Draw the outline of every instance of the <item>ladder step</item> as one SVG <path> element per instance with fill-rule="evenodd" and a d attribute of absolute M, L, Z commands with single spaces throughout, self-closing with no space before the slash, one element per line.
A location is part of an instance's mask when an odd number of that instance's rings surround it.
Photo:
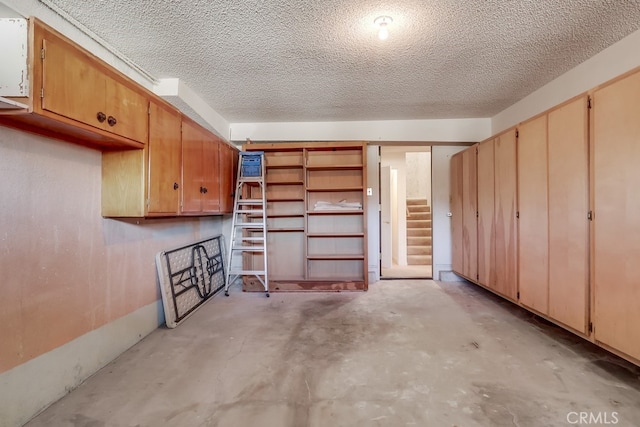
<path fill-rule="evenodd" d="M 235 246 L 231 249 L 234 250 L 241 251 L 258 252 L 262 252 L 265 250 L 264 246 Z"/>
<path fill-rule="evenodd" d="M 238 210 L 234 212 L 237 214 L 251 214 L 262 213 L 265 211 L 261 209 L 251 209 L 249 210 Z"/>
<path fill-rule="evenodd" d="M 262 228 L 264 227 L 264 223 L 260 222 L 255 222 L 251 223 L 235 223 L 236 227 L 251 228 Z"/>
<path fill-rule="evenodd" d="M 241 241 L 264 241 L 264 237 L 260 236 L 261 237 L 246 237 L 238 236 L 236 239 L 236 240 Z"/>
<path fill-rule="evenodd" d="M 263 270 L 238 270 L 236 271 L 230 271 L 229 274 L 232 275 L 265 275 L 265 271 Z"/>
<path fill-rule="evenodd" d="M 263 200 L 261 199 L 241 199 L 237 201 L 239 205 L 252 205 L 250 204 L 257 205 L 261 205 L 263 204 Z"/>

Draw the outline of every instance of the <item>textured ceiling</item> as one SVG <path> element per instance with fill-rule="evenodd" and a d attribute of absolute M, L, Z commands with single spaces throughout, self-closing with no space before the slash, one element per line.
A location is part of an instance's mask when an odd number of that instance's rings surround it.
<path fill-rule="evenodd" d="M 156 78 L 179 78 L 229 122 L 319 121 L 490 117 L 627 35 L 640 28 L 640 0 L 238 0 L 46 0 L 69 14 Z M 390 36 L 386 41 L 378 40 L 373 21 L 378 15 L 389 15 L 395 20 L 389 28 Z"/>

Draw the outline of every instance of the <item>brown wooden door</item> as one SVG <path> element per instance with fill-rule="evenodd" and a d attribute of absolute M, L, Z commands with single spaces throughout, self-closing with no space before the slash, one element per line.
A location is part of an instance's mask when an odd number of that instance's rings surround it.
<path fill-rule="evenodd" d="M 43 90 L 42 109 L 72 119 L 103 130 L 106 122 L 106 113 L 105 98 L 106 90 L 104 74 L 92 65 L 90 59 L 72 46 L 55 37 L 44 37 L 43 44 L 45 58 L 42 61 L 42 86 Z M 101 123 L 98 118 L 99 113 L 105 114 L 104 119 Z"/>
<path fill-rule="evenodd" d="M 518 223 L 518 265 L 520 302 L 524 305 L 544 314 L 548 313 L 548 293 L 549 253 L 548 226 L 547 151 L 547 116 L 543 115 L 535 119 L 525 122 L 518 128 L 519 134 L 517 145 L 518 203 L 519 218 Z"/>
<path fill-rule="evenodd" d="M 495 290 L 501 294 L 513 300 L 517 299 L 517 272 L 516 209 L 516 145 L 515 128 L 498 136 L 495 140 L 495 208 L 494 216 L 495 238 Z"/>
<path fill-rule="evenodd" d="M 203 189 L 202 200 L 202 211 L 209 213 L 216 213 L 220 212 L 220 180 L 219 157 L 219 148 L 220 144 L 218 139 L 211 134 L 204 134 L 202 154 L 203 168 L 203 180 L 202 185 Z"/>
<path fill-rule="evenodd" d="M 595 91 L 593 95 L 593 149 L 594 265 L 593 275 L 594 285 L 594 315 L 595 339 L 635 358 L 640 360 L 640 119 L 640 71 Z"/>
<path fill-rule="evenodd" d="M 495 269 L 494 265 L 495 259 L 494 230 L 495 190 L 494 163 L 494 154 L 495 140 L 489 140 L 479 144 L 478 149 L 477 165 L 478 223 L 478 282 L 483 285 L 493 289 L 495 286 Z"/>
<path fill-rule="evenodd" d="M 589 250 L 588 243 L 589 222 L 587 218 L 588 206 L 588 118 L 587 97 L 584 96 L 549 113 L 548 120 L 549 222 L 549 316 L 582 333 L 587 333 L 588 317 Z"/>
<path fill-rule="evenodd" d="M 181 118 L 179 112 L 154 102 L 150 105 L 148 157 L 148 192 L 147 196 L 148 202 L 147 210 L 149 214 L 177 214 L 180 210 L 180 185 L 181 179 L 180 175 L 181 157 Z"/>
<path fill-rule="evenodd" d="M 463 252 L 463 159 L 463 153 L 459 153 L 451 156 L 450 171 L 450 195 L 451 193 L 450 207 L 452 215 L 451 220 L 452 244 L 452 270 L 459 274 L 464 275 Z"/>
<path fill-rule="evenodd" d="M 478 257 L 477 255 L 478 247 L 477 204 L 477 145 L 468 148 L 462 154 L 463 194 L 463 230 L 462 234 L 463 246 L 463 263 L 464 275 L 473 280 L 477 280 L 478 270 Z"/>
<path fill-rule="evenodd" d="M 106 93 L 105 112 L 107 116 L 106 124 L 104 128 L 109 131 L 142 143 L 147 143 L 148 101 L 146 97 L 123 84 L 109 77 L 105 77 L 106 85 Z"/>
<path fill-rule="evenodd" d="M 202 202 L 204 174 L 203 151 L 204 137 L 200 127 L 189 121 L 182 121 L 182 206 L 181 211 L 184 213 L 198 213 L 202 212 Z"/>

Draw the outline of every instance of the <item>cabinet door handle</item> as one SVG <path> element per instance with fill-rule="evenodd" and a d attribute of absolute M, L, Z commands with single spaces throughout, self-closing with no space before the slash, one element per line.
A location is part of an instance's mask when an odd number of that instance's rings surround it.
<path fill-rule="evenodd" d="M 203 193 L 205 193 L 205 195 L 208 191 L 206 187 L 203 187 Z"/>
<path fill-rule="evenodd" d="M 173 185 L 173 189 L 176 190 L 179 188 L 179 184 L 178 183 L 174 183 Z"/>
<path fill-rule="evenodd" d="M 201 186 L 199 192 L 200 190 L 200 194 L 201 193 L 205 192 L 203 191 L 204 189 L 205 188 Z"/>
<path fill-rule="evenodd" d="M 106 114 L 102 112 L 98 112 L 96 116 L 97 120 L 101 123 L 103 123 L 106 119 Z"/>
<path fill-rule="evenodd" d="M 107 120 L 107 122 L 109 125 L 110 126 L 114 126 L 117 122 L 116 118 L 112 116 L 109 116 Z"/>

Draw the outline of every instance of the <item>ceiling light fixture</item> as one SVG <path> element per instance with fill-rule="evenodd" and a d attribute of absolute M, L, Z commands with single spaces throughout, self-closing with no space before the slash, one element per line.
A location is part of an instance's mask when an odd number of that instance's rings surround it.
<path fill-rule="evenodd" d="M 379 27 L 378 36 L 379 40 L 385 40 L 387 39 L 389 34 L 388 31 L 388 25 L 392 23 L 393 21 L 392 17 L 386 16 L 379 16 L 374 20 L 374 24 Z"/>

